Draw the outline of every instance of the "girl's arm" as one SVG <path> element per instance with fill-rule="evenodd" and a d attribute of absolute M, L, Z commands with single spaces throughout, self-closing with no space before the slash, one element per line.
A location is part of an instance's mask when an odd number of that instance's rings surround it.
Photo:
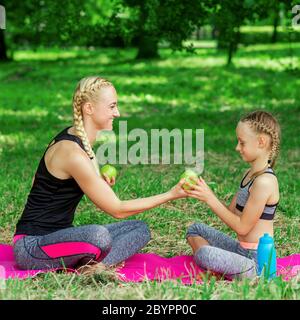
<path fill-rule="evenodd" d="M 256 179 L 252 186 L 248 200 L 244 208 L 243 213 L 241 216 L 236 215 L 231 211 L 227 209 L 215 195 L 202 178 L 198 180 L 196 185 L 189 184 L 192 189 L 186 191 L 190 196 L 206 203 L 211 209 L 214 212 L 218 215 L 221 220 L 238 234 L 243 236 L 248 234 L 255 225 L 259 219 L 270 196 L 270 191 L 272 186 L 269 177 L 261 176 Z"/>
<path fill-rule="evenodd" d="M 109 185 L 105 181 L 104 179 L 97 174 L 93 165 L 85 153 L 74 152 L 74 153 L 69 154 L 66 160 L 67 165 L 65 170 L 74 178 L 84 193 L 96 206 L 98 208 L 106 212 L 117 219 L 121 219 L 144 211 L 160 205 L 168 201 L 180 198 L 187 197 L 186 192 L 180 187 L 185 183 L 184 178 L 174 187 L 168 192 L 150 197 L 123 201 L 119 199 Z"/>
<path fill-rule="evenodd" d="M 229 211 L 234 212 L 234 210 L 236 206 L 237 192 L 233 197 L 229 205 L 227 207 L 225 204 L 226 207 Z"/>

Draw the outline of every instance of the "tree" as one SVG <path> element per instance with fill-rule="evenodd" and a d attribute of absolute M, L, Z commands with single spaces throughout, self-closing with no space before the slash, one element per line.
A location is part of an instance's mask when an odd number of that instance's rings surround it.
<path fill-rule="evenodd" d="M 273 15 L 273 31 L 271 39 L 272 44 L 277 42 L 277 38 L 278 34 L 277 29 L 279 23 L 280 15 L 280 9 L 279 2 L 278 0 L 274 0 Z"/>
<path fill-rule="evenodd" d="M 280 22 L 280 13 L 282 13 L 286 11 L 290 11 L 292 7 L 293 1 L 291 0 L 273 0 L 269 2 L 270 8 L 269 6 L 269 11 L 272 19 L 273 29 L 272 35 L 271 38 L 271 43 L 276 43 L 278 38 L 278 26 Z"/>
<path fill-rule="evenodd" d="M 188 48 L 183 45 L 183 41 L 187 39 L 196 27 L 200 27 L 203 23 L 205 15 L 209 12 L 211 0 L 184 0 L 123 0 L 123 9 L 131 9 L 127 31 L 135 41 L 138 48 L 137 58 L 145 59 L 158 57 L 158 43 L 163 40 L 169 42 L 171 48 L 177 50 Z"/>
<path fill-rule="evenodd" d="M 236 51 L 238 47 L 240 40 L 240 28 L 245 22 L 249 22 L 254 21 L 260 17 L 267 12 L 268 2 L 261 0 L 217 0 L 216 2 L 217 12 L 214 17 L 214 23 L 218 31 L 218 49 L 227 49 L 227 65 L 231 64 L 233 55 Z"/>
<path fill-rule="evenodd" d="M 86 1 L 83 5 L 81 0 L 66 0 L 62 2 L 59 0 L 28 0 L 24 1 L 10 0 L 0 0 L 0 4 L 6 8 L 7 18 L 7 27 L 5 32 L 0 32 L 0 59 L 5 60 L 7 55 L 8 42 L 10 49 L 26 43 L 33 47 L 37 45 L 76 45 L 80 44 L 85 45 L 89 36 L 94 33 L 89 27 L 91 26 L 92 16 L 84 17 L 87 11 L 85 6 L 92 5 L 92 1 Z M 91 9 L 88 13 L 92 13 Z"/>

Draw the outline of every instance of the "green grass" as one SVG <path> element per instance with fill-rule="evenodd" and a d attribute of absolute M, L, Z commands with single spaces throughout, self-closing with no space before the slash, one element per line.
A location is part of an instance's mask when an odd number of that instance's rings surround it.
<path fill-rule="evenodd" d="M 212 48 L 197 49 L 197 55 L 174 53 L 167 49 L 160 49 L 162 59 L 151 61 L 133 61 L 136 50 L 100 49 L 84 50 L 78 49 L 58 50 L 19 51 L 15 53 L 15 61 L 7 64 L 0 64 L 0 178 L 0 242 L 10 243 L 17 220 L 20 216 L 30 188 L 32 178 L 44 149 L 58 131 L 72 123 L 71 98 L 77 81 L 85 75 L 98 74 L 111 80 L 118 91 L 121 120 L 128 120 L 128 130 L 141 127 L 148 132 L 153 128 L 201 128 L 205 130 L 205 164 L 204 179 L 217 182 L 216 193 L 221 199 L 228 201 L 236 191 L 242 171 L 247 167 L 234 150 L 236 142 L 235 126 L 240 116 L 247 112 L 258 108 L 270 111 L 277 116 L 281 124 L 283 134 L 281 152 L 276 169 L 280 185 L 281 199 L 275 219 L 275 238 L 278 256 L 282 256 L 300 252 L 299 235 L 300 206 L 299 197 L 300 176 L 299 171 L 299 124 L 300 112 L 299 69 L 300 43 L 292 44 L 294 58 L 289 57 L 289 44 L 280 44 L 273 45 L 258 45 L 241 48 L 236 56 L 232 67 L 225 67 L 226 56 Z M 208 280 L 202 285 L 183 286 L 173 282 L 159 283 L 125 284 L 114 281 L 104 274 L 91 277 L 52 273 L 21 281 L 12 280 L 6 281 L 6 289 L 0 290 L 0 299 L 299 299 L 299 284 L 296 279 L 289 283 L 278 279 L 270 283 L 242 281 L 228 282 Z M 193 199 L 175 201 L 133 217 L 147 222 L 152 232 L 152 240 L 141 252 L 153 252 L 168 257 L 181 254 L 192 254 L 184 239 L 187 226 L 195 221 L 204 222 L 232 235 L 232 231 L 205 206 Z M 114 190 L 122 200 L 147 196 L 166 191 L 176 183 L 185 165 L 118 165 L 119 177 Z M 96 210 L 93 204 L 84 197 L 77 210 L 75 225 L 116 222 L 113 218 Z"/>

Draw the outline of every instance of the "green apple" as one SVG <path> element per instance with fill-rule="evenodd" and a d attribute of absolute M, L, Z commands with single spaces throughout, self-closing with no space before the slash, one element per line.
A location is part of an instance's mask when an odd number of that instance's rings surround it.
<path fill-rule="evenodd" d="M 111 165 L 107 164 L 103 166 L 100 171 L 103 176 L 105 174 L 110 180 L 114 177 L 115 179 L 117 175 L 117 171 L 115 167 Z"/>
<path fill-rule="evenodd" d="M 194 171 L 190 169 L 186 169 L 182 175 L 181 174 L 180 179 L 185 179 L 185 181 L 191 184 L 195 185 L 196 183 L 195 181 L 190 178 L 194 178 L 198 179 L 198 175 Z M 183 189 L 187 190 L 192 189 L 186 184 L 182 185 Z"/>

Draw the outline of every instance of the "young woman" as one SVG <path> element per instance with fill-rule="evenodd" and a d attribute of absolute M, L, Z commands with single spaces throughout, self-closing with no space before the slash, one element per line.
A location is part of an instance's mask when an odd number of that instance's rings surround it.
<path fill-rule="evenodd" d="M 206 203 L 217 216 L 237 234 L 238 241 L 206 224 L 196 223 L 190 226 L 187 232 L 187 240 L 193 250 L 196 263 L 202 268 L 220 273 L 229 278 L 255 277 L 257 270 L 257 248 L 259 239 L 265 232 L 273 236 L 273 220 L 279 200 L 279 190 L 277 178 L 273 170 L 274 165 L 278 154 L 280 141 L 280 128 L 276 119 L 269 113 L 262 111 L 256 111 L 246 116 L 239 121 L 236 130 L 238 142 L 236 149 L 240 154 L 243 160 L 249 164 L 250 168 L 242 179 L 239 189 L 228 207 L 224 206 L 218 199 L 202 178 L 198 180 L 196 186 L 190 185 L 193 190 L 187 192 L 190 196 Z"/>
<path fill-rule="evenodd" d="M 150 230 L 144 222 L 137 220 L 124 221 L 105 225 L 86 225 L 73 228 L 72 223 L 76 207 L 84 194 L 100 209 L 117 219 L 123 219 L 157 206 L 171 200 L 187 196 L 185 192 L 181 187 L 183 180 L 166 193 L 146 198 L 123 201 L 119 199 L 111 188 L 115 181 L 100 175 L 97 161 L 92 148 L 99 130 L 112 130 L 114 119 L 120 116 L 117 104 L 117 94 L 113 84 L 102 78 L 95 76 L 82 79 L 77 86 L 73 98 L 73 113 L 74 121 L 73 126 L 66 128 L 58 134 L 48 146 L 38 166 L 30 193 L 22 215 L 17 224 L 14 239 L 14 254 L 19 267 L 25 269 L 76 268 L 92 261 L 101 262 L 104 267 L 118 264 L 136 253 L 150 241 Z"/>

